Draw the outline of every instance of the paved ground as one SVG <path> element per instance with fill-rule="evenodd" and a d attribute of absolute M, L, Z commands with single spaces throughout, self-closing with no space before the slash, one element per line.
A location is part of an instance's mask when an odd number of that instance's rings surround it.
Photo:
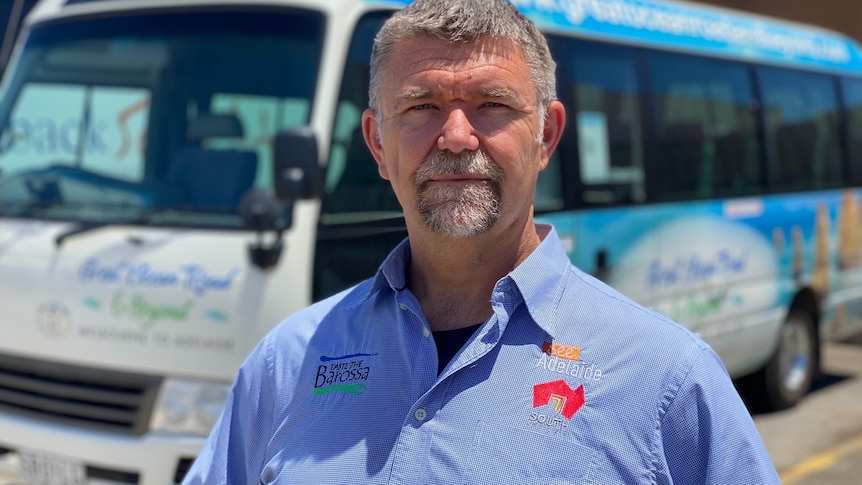
<path fill-rule="evenodd" d="M 826 345 L 824 356 L 824 378 L 799 406 L 789 410 L 776 413 L 756 415 L 755 422 L 785 485 L 799 484 L 814 485 L 862 485 L 862 337 L 852 342 Z"/>

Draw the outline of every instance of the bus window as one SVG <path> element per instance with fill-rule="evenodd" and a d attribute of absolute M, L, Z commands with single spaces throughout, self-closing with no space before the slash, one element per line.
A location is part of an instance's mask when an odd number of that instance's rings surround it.
<path fill-rule="evenodd" d="M 840 131 L 836 90 L 832 78 L 825 75 L 775 68 L 762 67 L 759 71 L 766 129 L 766 136 L 770 167 L 770 178 L 773 188 L 778 191 L 808 190 L 840 187 L 843 183 L 842 155 L 839 135 Z"/>
<path fill-rule="evenodd" d="M 391 12 L 373 12 L 360 19 L 353 34 L 344 70 L 336 112 L 329 162 L 327 168 L 314 260 L 312 298 L 319 300 L 373 275 L 390 250 L 406 237 L 401 208 L 389 183 L 380 177 L 376 163 L 364 141 L 361 126 L 361 114 L 368 106 L 369 67 L 373 38 Z"/>
<path fill-rule="evenodd" d="M 9 141 L 8 150 L 0 154 L 0 162 L 4 167 L 4 174 L 8 175 L 35 169 L 48 169 L 52 166 L 67 166 L 128 182 L 138 182 L 144 179 L 144 142 L 149 110 L 150 93 L 147 89 L 100 86 L 85 86 L 54 83 L 34 84 L 25 85 L 12 112 L 9 131 L 14 134 Z"/>
<path fill-rule="evenodd" d="M 763 171 L 760 163 L 756 116 L 751 78 L 748 69 L 743 65 L 709 59 L 660 53 L 652 53 L 649 58 L 658 140 L 657 186 L 660 200 L 681 200 L 752 194 L 763 188 Z"/>
<path fill-rule="evenodd" d="M 842 82 L 843 94 L 845 106 L 849 144 L 849 159 L 852 161 L 851 166 L 855 167 L 862 162 L 862 79 L 854 79 L 844 78 Z M 857 168 L 853 175 L 857 180 L 862 177 L 862 173 Z"/>
<path fill-rule="evenodd" d="M 35 6 L 38 0 L 7 0 L 0 3 L 0 24 L 5 30 L 2 36 L 2 44 L 0 44 L 0 75 L 4 71 L 11 55 L 13 45 L 19 32 L 21 25 L 29 11 Z"/>
<path fill-rule="evenodd" d="M 309 123 L 322 45 L 323 19 L 319 13 L 209 12 L 153 13 L 106 18 L 97 16 L 78 22 L 34 26 L 30 31 L 14 71 L 7 76 L 2 119 L 9 119 L 0 138 L 0 170 L 5 189 L 0 190 L 0 206 L 34 216 L 100 224 L 132 220 L 147 224 L 232 228 L 244 227 L 236 208 L 257 177 L 258 187 L 270 185 L 268 139 L 279 129 Z"/>
<path fill-rule="evenodd" d="M 579 176 L 582 186 L 580 203 L 588 205 L 617 205 L 643 202 L 646 198 L 641 116 L 642 110 L 636 68 L 636 52 L 632 49 L 565 39 L 557 39 L 561 53 L 555 53 L 562 64 L 560 90 L 570 97 L 575 109 L 570 118 L 576 126 L 579 164 Z"/>
<path fill-rule="evenodd" d="M 357 25 L 344 70 L 333 132 L 332 148 L 325 181 L 321 220 L 322 224 L 333 224 L 365 221 L 401 215 L 401 209 L 389 184 L 379 176 L 376 163 L 365 143 L 360 123 L 362 113 L 368 106 L 368 85 L 370 77 L 369 66 L 373 38 L 388 14 L 376 13 L 364 17 Z"/>
<path fill-rule="evenodd" d="M 311 103 L 306 98 L 289 98 L 229 93 L 214 93 L 208 111 L 213 114 L 234 115 L 239 120 L 244 132 L 242 138 L 223 140 L 210 143 L 210 148 L 249 150 L 256 152 L 258 164 L 254 186 L 264 188 L 272 186 L 272 139 L 277 132 L 286 128 L 302 126 L 309 117 Z"/>
<path fill-rule="evenodd" d="M 534 208 L 537 213 L 550 212 L 561 210 L 564 206 L 564 200 L 562 191 L 563 171 L 562 163 L 560 160 L 560 151 L 557 149 L 551 157 L 545 169 L 538 174 L 535 196 L 534 197 Z"/>

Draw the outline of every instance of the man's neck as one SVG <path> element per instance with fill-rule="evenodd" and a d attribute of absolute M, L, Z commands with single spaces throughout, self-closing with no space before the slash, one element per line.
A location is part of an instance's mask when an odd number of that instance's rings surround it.
<path fill-rule="evenodd" d="M 418 299 L 431 329 L 435 331 L 461 328 L 487 320 L 493 312 L 490 302 L 491 295 L 496 282 L 510 272 L 538 246 L 540 239 L 531 220 L 525 230 L 496 231 L 478 236 L 463 238 L 452 238 L 426 232 L 420 237 L 411 237 L 411 261 L 408 277 L 408 286 Z"/>

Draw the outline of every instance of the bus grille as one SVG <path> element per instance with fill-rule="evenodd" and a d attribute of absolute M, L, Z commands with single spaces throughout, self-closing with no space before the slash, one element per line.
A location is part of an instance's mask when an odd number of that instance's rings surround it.
<path fill-rule="evenodd" d="M 120 433 L 141 435 L 146 431 L 160 381 L 158 377 L 76 366 L 4 355 L 0 355 L 0 411 L 86 428 Z"/>

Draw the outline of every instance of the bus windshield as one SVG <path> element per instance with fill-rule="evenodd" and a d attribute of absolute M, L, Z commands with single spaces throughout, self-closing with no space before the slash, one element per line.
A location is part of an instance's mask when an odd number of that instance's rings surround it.
<path fill-rule="evenodd" d="M 278 130 L 309 124 L 322 46 L 324 20 L 321 14 L 303 10 L 251 11 L 245 10 L 146 13 L 42 24 L 33 29 L 4 81 L 0 114 L 0 215 L 99 223 L 134 222 L 177 226 L 242 227 L 236 210 L 243 195 L 250 189 L 271 187 L 271 139 Z"/>

